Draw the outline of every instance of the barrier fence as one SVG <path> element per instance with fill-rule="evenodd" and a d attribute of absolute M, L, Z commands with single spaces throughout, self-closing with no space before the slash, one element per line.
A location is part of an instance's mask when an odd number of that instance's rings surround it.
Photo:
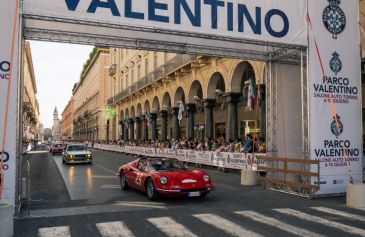
<path fill-rule="evenodd" d="M 312 198 L 320 188 L 320 182 L 318 182 L 320 179 L 320 164 L 318 160 L 311 160 L 288 158 L 284 158 L 261 156 L 255 156 L 260 161 L 258 162 L 259 166 L 258 169 L 261 171 L 266 171 L 268 175 L 259 178 L 264 184 L 267 189 L 289 193 Z M 290 164 L 296 164 L 292 168 Z M 316 170 L 316 172 L 310 171 L 312 170 Z M 316 180 L 316 182 L 312 182 L 312 180 Z"/>
<path fill-rule="evenodd" d="M 265 164 L 265 161 L 255 158 L 258 156 L 266 156 L 266 154 L 254 154 L 236 153 L 222 152 L 200 151 L 188 150 L 151 148 L 143 147 L 121 146 L 115 145 L 95 144 L 94 148 L 102 150 L 118 152 L 139 155 L 155 157 L 172 158 L 176 158 L 181 161 L 186 162 L 202 165 L 206 165 L 224 168 L 243 170 L 241 169 L 251 170 L 258 170 L 258 164 L 263 165 Z"/>

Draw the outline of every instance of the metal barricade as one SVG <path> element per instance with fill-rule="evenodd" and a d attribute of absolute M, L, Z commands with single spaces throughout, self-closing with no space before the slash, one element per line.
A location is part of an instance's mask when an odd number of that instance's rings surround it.
<path fill-rule="evenodd" d="M 266 189 L 293 194 L 305 197 L 312 198 L 315 194 L 320 188 L 320 165 L 318 160 L 294 159 L 290 158 L 286 158 L 268 157 L 258 156 L 257 159 L 265 162 L 258 162 L 258 169 L 267 173 L 266 176 L 261 176 L 259 179 L 264 185 Z M 313 165 L 317 166 L 317 172 L 311 172 L 311 166 Z M 291 163 L 294 163 L 296 167 L 300 167 L 300 169 L 289 168 Z M 312 178 L 316 178 L 316 182 L 312 182 Z"/>

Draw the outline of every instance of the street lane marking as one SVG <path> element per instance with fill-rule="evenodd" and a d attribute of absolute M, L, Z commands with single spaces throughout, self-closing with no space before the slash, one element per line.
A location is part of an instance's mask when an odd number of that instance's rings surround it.
<path fill-rule="evenodd" d="M 117 221 L 117 222 L 97 223 L 96 226 L 98 229 L 101 236 L 106 237 L 135 237 L 135 236 L 123 222 Z"/>
<path fill-rule="evenodd" d="M 348 218 L 361 221 L 365 221 L 365 216 L 358 215 L 345 212 L 329 208 L 325 207 L 310 207 L 313 209 L 321 212 L 325 212 L 325 213 L 337 215 Z"/>
<path fill-rule="evenodd" d="M 114 204 L 115 205 L 122 206 L 139 207 L 155 208 L 158 209 L 167 209 L 166 205 L 161 203 L 157 203 L 139 202 L 124 202 L 120 201 Z"/>
<path fill-rule="evenodd" d="M 49 153 L 49 151 L 28 151 L 27 154 L 38 154 Z"/>
<path fill-rule="evenodd" d="M 100 188 L 111 189 L 120 189 L 120 185 L 104 185 L 100 186 Z"/>
<path fill-rule="evenodd" d="M 222 230 L 231 235 L 236 236 L 244 236 L 257 237 L 261 237 L 262 235 L 256 233 L 250 230 L 243 228 L 243 227 L 223 218 L 216 215 L 210 214 L 195 214 L 197 215 L 192 215 L 202 221 Z"/>
<path fill-rule="evenodd" d="M 260 222 L 264 224 L 272 226 L 290 233 L 299 236 L 307 237 L 308 236 L 324 237 L 325 236 L 310 231 L 287 224 L 274 218 L 268 217 L 253 211 L 237 211 L 235 213 L 246 217 L 258 222 Z"/>
<path fill-rule="evenodd" d="M 182 225 L 174 221 L 172 218 L 168 217 L 162 217 L 160 218 L 151 218 L 147 219 L 148 221 L 154 225 L 168 236 L 173 237 L 198 237 L 188 229 Z"/>
<path fill-rule="evenodd" d="M 98 164 L 94 161 L 94 165 L 95 165 L 104 170 L 114 175 L 115 175 L 116 172 L 102 166 Z"/>
<path fill-rule="evenodd" d="M 110 179 L 115 179 L 118 177 L 114 175 L 112 176 L 105 176 L 97 175 L 93 175 L 93 178 Z"/>
<path fill-rule="evenodd" d="M 350 233 L 355 234 L 361 236 L 365 236 L 365 230 L 363 229 L 358 228 L 350 226 L 340 223 L 328 220 L 323 218 L 324 217 L 319 217 L 312 215 L 307 214 L 293 209 L 287 208 L 283 208 L 281 209 L 273 209 L 273 210 L 283 214 L 285 214 L 299 218 L 306 221 L 314 222 L 327 226 L 331 228 L 335 228 L 347 233 Z"/>
<path fill-rule="evenodd" d="M 38 237 L 56 237 L 54 236 L 61 237 L 71 237 L 69 227 L 65 226 L 59 226 L 61 227 L 56 227 L 42 228 L 38 229 Z"/>

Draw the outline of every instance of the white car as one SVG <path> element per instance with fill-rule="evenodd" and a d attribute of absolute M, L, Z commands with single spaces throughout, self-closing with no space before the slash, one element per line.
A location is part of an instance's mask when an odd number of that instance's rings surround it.
<path fill-rule="evenodd" d="M 67 145 L 62 155 L 63 163 L 69 164 L 84 163 L 92 164 L 92 154 L 84 144 L 69 144 L 71 145 Z"/>

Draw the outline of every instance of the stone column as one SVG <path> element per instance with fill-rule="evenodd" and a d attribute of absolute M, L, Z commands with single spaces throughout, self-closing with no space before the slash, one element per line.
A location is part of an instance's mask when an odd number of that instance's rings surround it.
<path fill-rule="evenodd" d="M 179 107 L 174 107 L 173 110 L 173 138 L 177 140 L 180 138 L 179 129 L 179 122 L 178 117 L 179 111 Z"/>
<path fill-rule="evenodd" d="M 213 109 L 215 105 L 216 102 L 215 99 L 205 99 L 203 102 L 205 113 L 205 138 L 213 138 L 214 132 L 214 124 Z"/>
<path fill-rule="evenodd" d="M 168 111 L 164 110 L 161 110 L 159 114 L 159 115 L 161 119 L 161 140 L 164 141 L 167 139 L 167 127 Z"/>
<path fill-rule="evenodd" d="M 124 132 L 123 137 L 124 141 L 128 140 L 129 136 L 128 135 L 128 128 L 127 124 L 128 126 L 128 121 L 125 120 L 124 123 Z"/>
<path fill-rule="evenodd" d="M 134 136 L 134 119 L 129 119 L 129 137 L 131 141 L 133 141 L 135 137 Z"/>
<path fill-rule="evenodd" d="M 261 100 L 260 123 L 260 136 L 266 139 L 266 89 L 265 85 L 262 84 L 261 87 L 262 87 L 261 90 L 263 90 L 263 93 L 261 93 Z"/>
<path fill-rule="evenodd" d="M 152 134 L 152 139 L 153 139 L 157 140 L 158 136 L 157 127 L 157 113 L 151 113 L 151 118 Z"/>
<path fill-rule="evenodd" d="M 120 129 L 120 140 L 124 140 L 124 124 L 122 120 L 119 121 Z"/>
<path fill-rule="evenodd" d="M 186 104 L 187 117 L 187 138 L 190 139 L 190 138 L 194 139 L 194 121 L 196 109 L 196 104 L 191 103 L 187 103 L 189 104 Z"/>
<path fill-rule="evenodd" d="M 143 140 L 148 140 L 148 122 L 145 121 L 148 119 L 145 115 L 141 118 L 143 118 Z"/>
<path fill-rule="evenodd" d="M 138 143 L 141 138 L 141 122 L 143 119 L 143 118 L 141 119 L 140 117 L 136 117 L 135 119 L 136 131 L 136 139 Z"/>
<path fill-rule="evenodd" d="M 238 138 L 238 122 L 237 105 L 238 101 L 239 103 L 240 93 L 229 93 L 225 94 L 226 103 L 228 104 L 228 138 L 234 140 Z"/>

